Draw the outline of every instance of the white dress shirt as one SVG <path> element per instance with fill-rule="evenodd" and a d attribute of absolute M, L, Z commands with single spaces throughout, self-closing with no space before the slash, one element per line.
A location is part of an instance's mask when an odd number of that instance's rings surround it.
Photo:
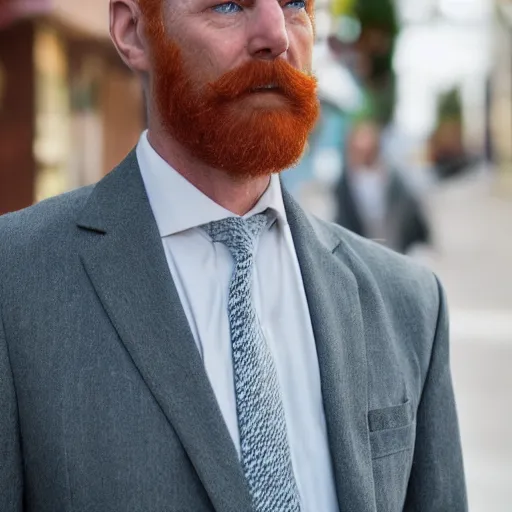
<path fill-rule="evenodd" d="M 300 270 L 283 203 L 279 178 L 276 174 L 271 180 L 270 186 L 257 204 L 246 217 L 271 209 L 277 219 L 260 237 L 256 253 L 254 295 L 256 311 L 275 363 L 280 383 L 293 467 L 301 499 L 301 512 L 336 512 L 338 508 L 321 392 L 319 367 L 312 327 Z M 213 243 L 208 235 L 199 226 L 234 215 L 207 197 L 164 161 L 151 146 L 144 131 L 137 147 L 137 156 L 143 180 L 162 240 L 168 263 L 194 338 L 229 432 L 240 455 L 240 448 L 228 313 L 229 282 L 233 269 L 233 261 L 228 249 L 222 243 Z"/>

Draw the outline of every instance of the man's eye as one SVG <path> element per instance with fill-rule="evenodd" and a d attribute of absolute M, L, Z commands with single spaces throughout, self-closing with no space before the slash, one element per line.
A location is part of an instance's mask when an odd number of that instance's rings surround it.
<path fill-rule="evenodd" d="M 224 14 L 233 14 L 241 11 L 242 10 L 241 6 L 240 6 L 234 2 L 225 2 L 227 3 L 220 4 L 213 7 L 212 10 L 219 13 Z"/>
<path fill-rule="evenodd" d="M 287 7 L 295 9 L 305 9 L 306 7 L 306 1 L 304 0 L 293 0 L 287 3 L 286 3 L 285 7 Z"/>

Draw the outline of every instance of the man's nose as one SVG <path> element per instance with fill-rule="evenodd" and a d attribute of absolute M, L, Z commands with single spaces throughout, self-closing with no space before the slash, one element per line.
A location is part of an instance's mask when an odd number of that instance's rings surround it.
<path fill-rule="evenodd" d="M 272 60 L 280 56 L 288 50 L 289 46 L 289 41 L 286 28 L 285 15 L 283 9 L 278 0 L 258 0 L 255 5 L 249 24 L 249 39 L 248 50 L 252 57 L 261 59 Z"/>

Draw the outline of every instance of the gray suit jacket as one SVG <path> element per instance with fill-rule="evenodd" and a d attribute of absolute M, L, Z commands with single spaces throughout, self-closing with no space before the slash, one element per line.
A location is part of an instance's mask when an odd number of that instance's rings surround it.
<path fill-rule="evenodd" d="M 0 218 L 0 512 L 55 512 L 249 512 L 252 505 L 241 467 L 197 350 L 169 270 L 135 157 L 134 153 L 96 186 L 81 189 Z M 466 502 L 459 434 L 449 367 L 447 320 L 444 299 L 434 275 L 408 260 L 336 226 L 309 218 L 285 191 L 285 203 L 305 285 L 317 347 L 326 417 L 340 512 L 463 512 Z"/>

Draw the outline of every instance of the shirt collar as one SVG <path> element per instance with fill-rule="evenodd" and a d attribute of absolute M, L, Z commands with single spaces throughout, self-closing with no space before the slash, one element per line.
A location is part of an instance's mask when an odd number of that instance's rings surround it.
<path fill-rule="evenodd" d="M 235 215 L 212 200 L 195 187 L 164 160 L 160 156 L 151 146 L 147 137 L 147 131 L 143 131 L 136 149 L 137 157 L 142 177 L 149 200 L 161 237 L 172 235 L 214 221 L 223 219 Z M 243 217 L 248 217 L 262 212 L 268 209 L 272 211 L 279 223 L 286 226 L 287 222 L 279 175 L 273 174 L 269 186 L 256 205 Z"/>

